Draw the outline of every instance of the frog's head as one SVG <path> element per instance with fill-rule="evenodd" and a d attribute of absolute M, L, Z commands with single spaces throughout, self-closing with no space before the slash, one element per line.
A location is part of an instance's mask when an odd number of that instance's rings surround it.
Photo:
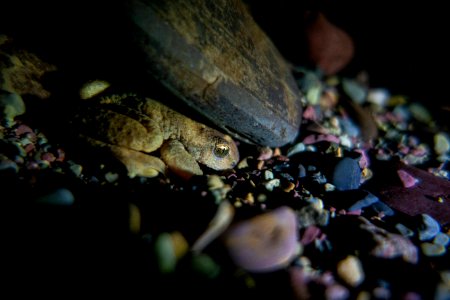
<path fill-rule="evenodd" d="M 238 163 L 239 159 L 239 154 L 238 149 L 235 143 L 231 137 L 227 135 L 219 133 L 214 131 L 212 134 L 208 134 L 208 141 L 205 145 L 202 150 L 203 150 L 198 160 L 201 163 L 215 170 L 220 170 L 231 169 Z"/>

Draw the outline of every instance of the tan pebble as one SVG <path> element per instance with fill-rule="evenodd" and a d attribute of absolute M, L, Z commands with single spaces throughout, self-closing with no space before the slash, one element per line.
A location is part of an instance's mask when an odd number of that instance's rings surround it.
<path fill-rule="evenodd" d="M 258 170 L 262 170 L 264 166 L 265 162 L 263 160 L 259 160 L 257 164 L 257 168 Z"/>
<path fill-rule="evenodd" d="M 84 100 L 89 99 L 102 92 L 107 89 L 110 85 L 111 84 L 103 80 L 94 80 L 88 82 L 84 84 L 80 90 L 80 98 Z"/>
<path fill-rule="evenodd" d="M 172 242 L 173 247 L 173 251 L 176 258 L 179 259 L 185 255 L 188 252 L 189 246 L 186 240 L 183 235 L 179 232 L 175 231 L 169 234 Z"/>
<path fill-rule="evenodd" d="M 325 191 L 333 191 L 337 188 L 332 184 L 328 183 L 326 183 L 324 187 L 325 187 Z"/>
<path fill-rule="evenodd" d="M 281 152 L 280 147 L 279 149 L 278 147 L 274 149 L 273 154 L 274 157 L 279 156 L 281 156 Z"/>
<path fill-rule="evenodd" d="M 258 150 L 260 150 L 260 154 L 258 158 L 256 159 L 261 160 L 267 160 L 273 157 L 273 150 L 271 148 L 267 147 L 263 147 Z"/>
<path fill-rule="evenodd" d="M 254 204 L 254 197 L 252 193 L 248 193 L 245 197 L 245 202 L 249 204 Z"/>
<path fill-rule="evenodd" d="M 140 232 L 141 224 L 141 214 L 139 209 L 135 204 L 131 203 L 129 203 L 129 228 L 131 233 L 137 234 Z"/>
<path fill-rule="evenodd" d="M 248 168 L 248 166 L 249 168 L 248 159 L 252 159 L 254 157 L 246 157 L 244 158 L 240 161 L 236 167 L 237 169 L 241 169 Z"/>
<path fill-rule="evenodd" d="M 207 178 L 207 182 L 209 189 L 210 190 L 219 189 L 224 187 L 224 183 L 221 178 L 217 175 L 209 175 Z"/>
<path fill-rule="evenodd" d="M 350 255 L 344 259 L 339 262 L 337 266 L 337 272 L 339 277 L 350 286 L 355 287 L 362 283 L 365 277 L 360 260 L 356 256 Z"/>
<path fill-rule="evenodd" d="M 283 189 L 285 192 L 289 192 L 293 190 L 295 188 L 295 184 L 291 182 L 289 182 L 287 186 Z"/>

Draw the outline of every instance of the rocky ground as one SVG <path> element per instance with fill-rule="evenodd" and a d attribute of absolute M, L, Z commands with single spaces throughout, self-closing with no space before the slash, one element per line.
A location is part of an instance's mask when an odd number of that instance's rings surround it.
<path fill-rule="evenodd" d="M 449 257 L 450 195 L 449 168 L 450 138 L 447 125 L 424 106 L 405 95 L 393 95 L 385 88 L 371 88 L 365 73 L 355 78 L 325 77 L 309 69 L 297 69 L 295 75 L 300 88 L 305 93 L 303 120 L 299 135 L 295 142 L 280 148 L 270 148 L 238 143 L 241 159 L 235 169 L 224 171 L 204 170 L 205 174 L 185 181 L 173 177 L 129 178 L 122 165 L 106 157 L 99 158 L 93 153 L 78 153 L 61 139 L 52 136 L 34 123 L 27 113 L 21 114 L 21 99 L 13 94 L 2 93 L 3 124 L 0 128 L 0 169 L 4 226 L 3 255 L 9 285 L 18 295 L 22 293 L 68 295 L 75 293 L 115 294 L 121 292 L 159 299 L 182 294 L 199 298 L 226 297 L 266 298 L 272 294 L 278 299 L 450 299 L 450 261 Z"/>

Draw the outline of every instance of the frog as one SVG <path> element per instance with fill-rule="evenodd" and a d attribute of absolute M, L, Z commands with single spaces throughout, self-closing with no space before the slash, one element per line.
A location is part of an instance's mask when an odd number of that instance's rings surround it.
<path fill-rule="evenodd" d="M 94 80 L 92 83 L 86 84 L 80 89 L 81 98 L 90 101 L 86 109 L 76 115 L 78 136 L 92 146 L 107 150 L 126 167 L 129 176 L 155 177 L 161 174 L 168 176 L 172 174 L 184 179 L 189 179 L 195 175 L 203 175 L 202 165 L 217 171 L 231 169 L 239 162 L 239 152 L 236 143 L 232 137 L 183 114 L 158 101 L 151 98 L 131 93 L 116 94 L 112 93 L 104 93 L 110 86 Z M 101 91 L 95 91 L 99 85 Z"/>

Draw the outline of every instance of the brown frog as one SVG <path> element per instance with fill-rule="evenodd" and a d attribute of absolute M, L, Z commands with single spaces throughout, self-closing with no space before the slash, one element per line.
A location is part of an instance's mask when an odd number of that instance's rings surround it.
<path fill-rule="evenodd" d="M 102 96 L 103 92 L 97 96 L 96 85 L 103 89 L 101 82 L 95 82 L 84 87 L 81 91 L 82 98 L 96 98 L 88 100 L 98 104 L 89 103 L 89 109 L 78 116 L 80 135 L 91 144 L 97 147 L 106 148 L 127 167 L 129 177 L 139 176 L 154 177 L 159 173 L 166 174 L 168 170 L 183 178 L 187 179 L 194 175 L 202 175 L 203 173 L 199 163 L 215 170 L 222 170 L 234 168 L 239 159 L 239 153 L 236 145 L 231 137 L 205 125 L 191 119 L 150 98 L 141 98 L 135 95 L 120 95 Z M 151 153 L 160 157 L 149 155 Z"/>

